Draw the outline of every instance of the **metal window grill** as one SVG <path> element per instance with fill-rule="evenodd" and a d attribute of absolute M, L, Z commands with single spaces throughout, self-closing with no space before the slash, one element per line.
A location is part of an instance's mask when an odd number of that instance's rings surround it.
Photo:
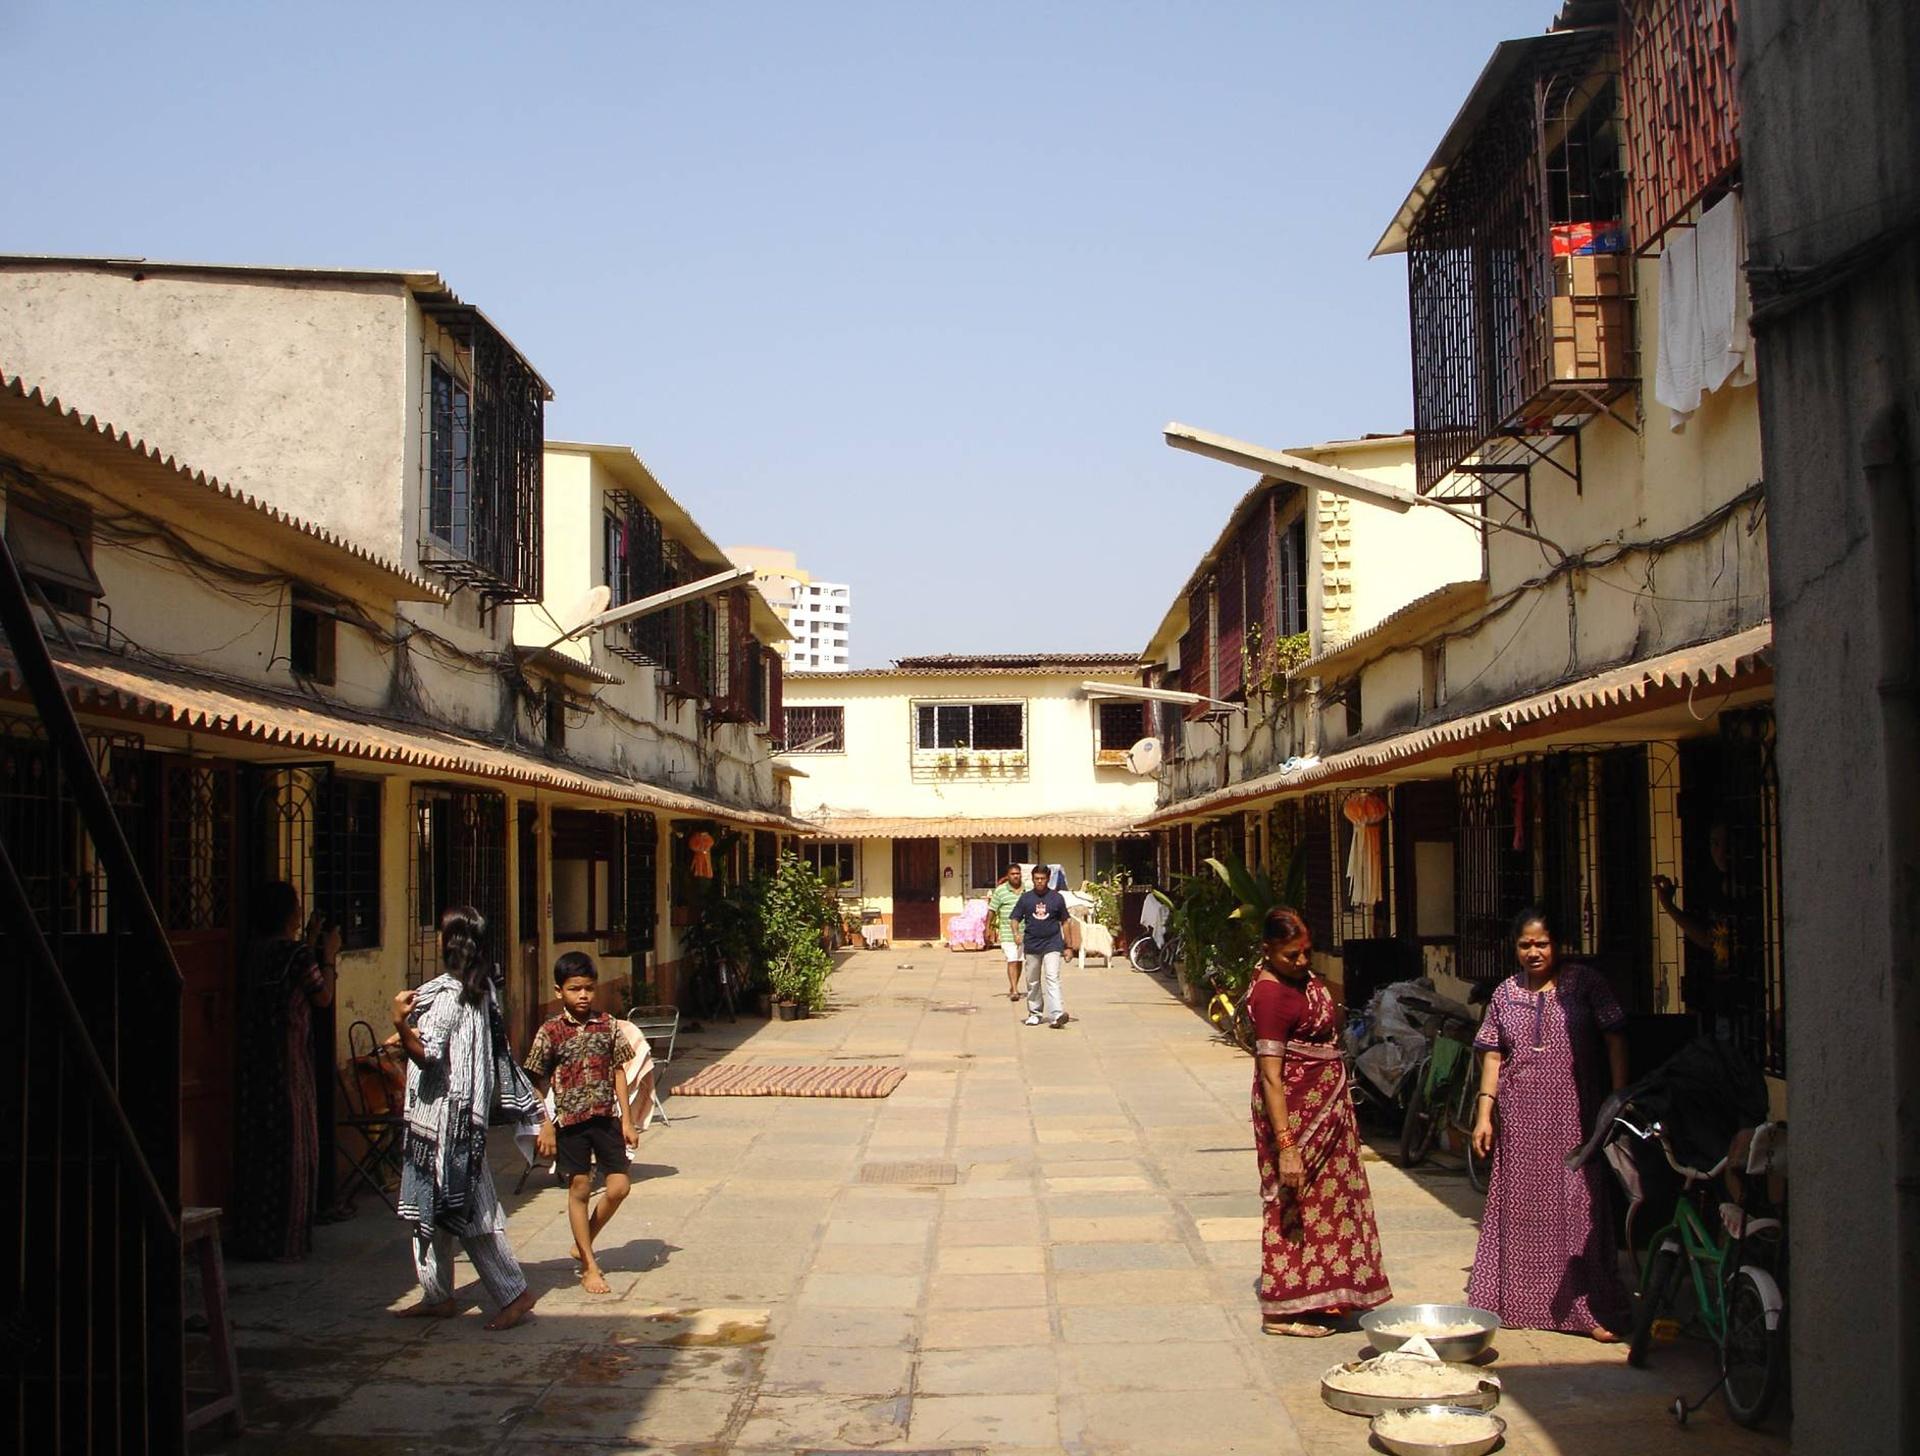
<path fill-rule="evenodd" d="M 628 491 L 618 490 L 606 494 L 609 549 L 606 582 L 612 592 L 612 605 L 639 600 L 670 587 L 662 526 L 657 516 Z M 609 651 L 638 666 L 666 665 L 668 613 L 655 612 L 625 624 L 608 638 Z"/>
<path fill-rule="evenodd" d="M 1391 937 L 1395 932 L 1396 840 L 1393 823 L 1394 790 L 1389 787 L 1355 792 L 1377 793 L 1388 802 L 1388 818 L 1377 826 L 1380 837 L 1381 882 L 1379 899 L 1371 904 L 1353 904 L 1347 872 L 1357 828 L 1341 810 L 1347 796 L 1339 796 L 1330 808 L 1334 829 L 1330 841 L 1334 943 Z"/>
<path fill-rule="evenodd" d="M 1101 762 L 1121 762 L 1132 745 L 1146 735 L 1148 723 L 1148 703 L 1137 700 L 1108 700 L 1094 704 L 1096 758 Z"/>
<path fill-rule="evenodd" d="M 1270 490 L 1241 529 L 1238 552 L 1242 570 L 1242 614 L 1248 689 L 1257 688 L 1269 674 L 1276 629 L 1275 559 L 1277 543 L 1275 537 L 1274 493 Z"/>
<path fill-rule="evenodd" d="M 1304 510 L 1279 531 L 1278 558 L 1276 565 L 1277 631 L 1280 636 L 1292 636 L 1308 631 L 1308 585 L 1306 520 Z"/>
<path fill-rule="evenodd" d="M 1214 643 L 1218 698 L 1231 701 L 1240 695 L 1243 685 L 1245 630 L 1244 569 L 1240 545 L 1237 540 L 1222 552 L 1215 574 L 1216 625 Z"/>
<path fill-rule="evenodd" d="M 1303 803 L 1300 846 L 1307 859 L 1305 904 L 1301 908 L 1314 944 L 1325 950 L 1338 952 L 1334 932 L 1334 876 L 1333 847 L 1338 838 L 1333 833 L 1332 816 L 1336 811 L 1330 794 L 1315 794 L 1307 797 Z"/>
<path fill-rule="evenodd" d="M 465 379 L 436 358 L 429 360 L 428 435 L 419 550 L 421 563 L 471 588 L 490 601 L 538 602 L 542 586 L 542 516 L 545 386 L 524 359 L 473 309 L 430 310 L 462 350 Z"/>
<path fill-rule="evenodd" d="M 1209 666 L 1212 634 L 1212 585 L 1209 581 L 1189 595 L 1189 623 L 1180 643 L 1181 682 L 1184 690 L 1209 697 L 1213 696 L 1211 675 Z M 1209 709 L 1206 703 L 1195 703 L 1185 709 L 1187 719 L 1201 718 Z"/>
<path fill-rule="evenodd" d="M 1774 716 L 1769 706 L 1722 714 L 1721 723 L 1722 769 L 1714 803 L 1724 834 L 1727 919 L 1731 920 L 1727 986 L 1720 993 L 1735 1037 L 1771 1075 L 1786 1076 L 1784 1009 L 1786 988 L 1782 955 L 1782 916 L 1779 851 L 1780 831 Z"/>
<path fill-rule="evenodd" d="M 844 707 L 839 705 L 825 706 L 790 705 L 784 708 L 783 742 L 789 752 L 845 752 Z M 807 747 L 822 738 L 826 739 L 825 743 Z"/>
<path fill-rule="evenodd" d="M 758 645 L 752 635 L 750 602 L 744 588 L 725 593 L 716 610 L 716 680 L 711 711 L 717 721 L 748 722 L 755 720 L 755 682 L 757 678 Z"/>
<path fill-rule="evenodd" d="M 47 934 L 97 934 L 107 932 L 113 919 L 110 887 L 91 839 L 68 792 L 54 754 L 38 721 L 0 717 L 0 831 L 41 929 Z M 128 837 L 138 843 L 144 836 L 147 791 L 142 738 L 137 734 L 88 731 L 85 739 Z"/>
<path fill-rule="evenodd" d="M 1652 251 L 1688 210 L 1730 179 L 1740 165 L 1740 110 L 1737 80 L 1738 0 L 1631 0 L 1622 6 L 1621 39 L 1625 134 L 1629 161 L 1628 216 L 1637 249 Z"/>
<path fill-rule="evenodd" d="M 1633 382 L 1623 298 L 1586 299 L 1556 269 L 1554 226 L 1561 224 L 1618 225 L 1623 204 L 1619 156 L 1618 90 L 1613 73 L 1613 33 L 1579 30 L 1516 73 L 1487 110 L 1479 127 L 1408 231 L 1408 255 L 1417 484 L 1424 494 L 1469 460 L 1486 481 L 1520 473 Z M 1588 364 L 1574 364 L 1556 334 L 1574 324 L 1555 310 L 1555 295 L 1561 292 L 1602 324 L 1610 347 Z M 1489 441 L 1507 447 L 1486 456 Z"/>
<path fill-rule="evenodd" d="M 161 865 L 161 914 L 169 932 L 221 931 L 234 924 L 234 809 L 235 785 L 232 765 L 169 756 L 160 761 Z"/>
<path fill-rule="evenodd" d="M 313 852 L 313 903 L 341 926 L 344 949 L 369 949 L 381 944 L 381 811 L 383 786 L 379 780 L 326 776 L 314 799 Z"/>
<path fill-rule="evenodd" d="M 480 911 L 487 921 L 487 944 L 483 953 L 497 965 L 504 964 L 508 902 L 506 797 L 500 793 L 459 787 L 416 786 L 411 806 L 411 853 L 409 859 L 409 985 L 417 986 L 439 971 L 439 915 L 448 908 L 469 904 Z"/>

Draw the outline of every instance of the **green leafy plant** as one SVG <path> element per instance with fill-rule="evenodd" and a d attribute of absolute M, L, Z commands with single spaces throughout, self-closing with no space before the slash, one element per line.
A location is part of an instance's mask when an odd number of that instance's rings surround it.
<path fill-rule="evenodd" d="M 1290 853 L 1263 874 L 1250 869 L 1238 855 L 1226 853 L 1205 860 L 1206 872 L 1180 877 L 1173 888 L 1171 924 L 1187 945 L 1183 972 L 1191 984 L 1204 984 L 1207 971 L 1215 968 L 1236 994 L 1246 987 L 1257 959 L 1267 911 L 1281 904 L 1298 904 L 1304 891 L 1305 857 Z"/>
<path fill-rule="evenodd" d="M 1124 894 L 1131 884 L 1131 875 L 1122 868 L 1082 882 L 1081 892 L 1093 900 L 1093 919 L 1117 935 L 1122 931 L 1122 907 Z"/>
<path fill-rule="evenodd" d="M 769 988 L 777 1000 L 801 1003 L 816 1011 L 824 1004 L 826 980 L 833 963 L 821 940 L 839 910 L 833 892 L 806 863 L 790 852 L 782 854 L 759 899 L 759 930 Z"/>

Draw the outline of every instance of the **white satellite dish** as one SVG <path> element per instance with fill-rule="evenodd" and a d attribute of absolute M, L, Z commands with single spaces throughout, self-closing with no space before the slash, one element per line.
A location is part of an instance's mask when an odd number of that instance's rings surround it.
<path fill-rule="evenodd" d="M 586 623 L 606 612 L 609 608 L 612 594 L 610 586 L 603 584 L 592 588 L 581 597 L 556 625 L 562 629 L 563 636 L 570 636 Z"/>
<path fill-rule="evenodd" d="M 1156 773 L 1162 762 L 1162 745 L 1158 738 L 1148 737 L 1138 741 L 1127 750 L 1125 757 L 1126 767 L 1136 775 L 1150 776 Z"/>

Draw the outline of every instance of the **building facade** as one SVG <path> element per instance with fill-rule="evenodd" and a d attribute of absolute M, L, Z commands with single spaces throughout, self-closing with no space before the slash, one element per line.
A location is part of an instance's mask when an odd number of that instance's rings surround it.
<path fill-rule="evenodd" d="M 688 841 L 712 834 L 721 875 L 772 862 L 779 837 L 798 832 L 769 757 L 779 706 L 778 622 L 757 593 L 741 588 L 569 641 L 594 585 L 623 602 L 727 570 L 727 560 L 627 449 L 545 441 L 545 384 L 498 330 L 433 276 L 0 259 L 0 354 L 10 371 L 0 392 L 7 540 L 100 762 L 123 788 L 126 823 L 187 981 L 181 1189 L 187 1202 L 220 1205 L 233 1176 L 231 1112 L 236 976 L 259 886 L 284 879 L 343 931 L 338 998 L 323 1040 L 338 1062 L 384 1031 L 392 993 L 436 973 L 438 915 L 468 902 L 487 914 L 515 1040 L 524 1040 L 552 997 L 548 970 L 559 949 L 594 951 L 608 1000 L 675 995 L 696 859 Z M 76 934 L 116 914 L 24 703 L 18 673 L 4 675 L 9 833 L 49 931 Z"/>
<path fill-rule="evenodd" d="M 1193 664 L 1237 705 L 1184 711 L 1154 825 L 1170 871 L 1186 871 L 1220 845 L 1271 863 L 1306 855 L 1307 912 L 1323 967 L 1353 1002 L 1384 980 L 1424 972 L 1483 983 L 1509 973 L 1506 923 L 1523 905 L 1544 905 L 1569 953 L 1600 966 L 1638 1020 L 1636 1051 L 1644 1064 L 1700 1028 L 1732 1036 L 1770 1075 L 1779 1102 L 1787 1067 L 1767 535 L 1759 404 L 1744 340 L 1737 154 L 1690 192 L 1667 183 L 1696 128 L 1724 135 L 1732 120 L 1666 104 L 1635 12 L 1582 3 L 1548 34 L 1499 46 L 1378 250 L 1406 256 L 1412 309 L 1414 434 L 1400 447 L 1413 499 L 1401 515 L 1349 498 L 1357 606 L 1350 631 L 1317 624 L 1304 662 L 1248 685 L 1212 665 L 1236 655 L 1235 612 L 1217 607 L 1223 571 L 1212 567 L 1211 632 L 1194 632 L 1199 605 L 1164 626 L 1147 652 L 1168 684 L 1190 688 Z M 1429 513 L 1481 536 L 1479 570 L 1407 577 L 1406 549 L 1365 535 L 1362 520 L 1409 525 Z M 1726 55 L 1692 57 L 1719 81 L 1686 90 L 1694 105 L 1732 106 Z M 1701 319 L 1721 318 L 1720 352 L 1702 366 Z M 1672 912 L 1654 886 L 1657 875 L 1676 882 Z M 1314 566 L 1327 583 L 1336 565 L 1324 552 Z"/>
<path fill-rule="evenodd" d="M 757 584 L 792 635 L 782 652 L 788 666 L 795 671 L 822 672 L 845 670 L 850 665 L 849 650 L 851 592 L 848 584 L 816 581 L 798 565 L 795 553 L 774 548 L 745 546 L 727 548 L 727 554 L 737 564 L 754 569 Z"/>
<path fill-rule="evenodd" d="M 785 758 L 796 768 L 792 811 L 812 828 L 802 851 L 898 941 L 938 940 L 968 898 L 985 894 L 1011 863 L 1060 863 L 1071 882 L 1125 867 L 1144 885 L 1152 876 L 1150 845 L 1132 826 L 1154 803 L 1154 781 L 1127 767 L 1126 751 L 1149 732 L 1144 706 L 1137 702 L 1095 703 L 1082 686 L 1090 680 L 1134 681 L 1139 659 L 1127 654 L 961 655 L 901 659 L 891 668 L 791 675 L 784 702 Z"/>
<path fill-rule="evenodd" d="M 1887 1 L 1821 10 L 1770 0 L 1742 0 L 1738 36 L 1743 159 L 1769 510 L 1777 528 L 1770 581 L 1779 642 L 1779 703 L 1789 1057 L 1795 1071 L 1787 1104 L 1794 1137 L 1791 1326 L 1795 1448 L 1891 1453 L 1920 1449 L 1920 977 L 1920 792 L 1915 673 L 1920 660 L 1920 580 L 1914 528 L 1920 509 L 1920 247 L 1912 227 L 1911 176 L 1920 159 L 1920 10 Z"/>

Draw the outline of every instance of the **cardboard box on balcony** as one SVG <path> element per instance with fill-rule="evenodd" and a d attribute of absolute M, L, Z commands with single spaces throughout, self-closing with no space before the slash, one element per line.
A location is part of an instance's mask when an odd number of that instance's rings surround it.
<path fill-rule="evenodd" d="M 1554 258 L 1556 295 L 1576 297 L 1619 297 L 1627 294 L 1632 259 L 1622 254 L 1581 254 Z"/>
<path fill-rule="evenodd" d="M 1552 380 L 1559 381 L 1619 380 L 1629 377 L 1630 323 L 1626 299 L 1617 297 L 1555 297 L 1551 300 Z"/>

